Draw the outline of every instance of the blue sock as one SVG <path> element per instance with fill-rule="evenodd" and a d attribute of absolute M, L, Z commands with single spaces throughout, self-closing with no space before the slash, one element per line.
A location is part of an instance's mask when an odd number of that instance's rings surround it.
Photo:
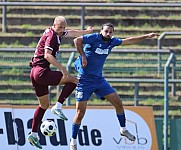
<path fill-rule="evenodd" d="M 120 113 L 122 114 L 117 114 L 118 120 L 120 124 L 121 127 L 125 127 L 126 126 L 126 122 L 125 115 L 124 113 Z"/>
<path fill-rule="evenodd" d="M 80 124 L 72 124 L 72 138 L 75 139 L 77 138 L 78 133 L 80 126 Z"/>

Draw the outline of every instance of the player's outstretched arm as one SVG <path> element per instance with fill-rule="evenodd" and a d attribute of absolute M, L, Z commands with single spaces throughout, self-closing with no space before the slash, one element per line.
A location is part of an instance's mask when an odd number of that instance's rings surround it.
<path fill-rule="evenodd" d="M 68 32 L 69 33 L 65 36 L 72 37 L 77 37 L 85 34 L 89 34 L 93 32 L 93 27 L 89 26 L 89 28 L 88 26 L 86 30 L 67 30 Z"/>
<path fill-rule="evenodd" d="M 132 37 L 124 39 L 123 40 L 121 45 L 128 45 L 136 43 L 141 41 L 147 38 L 152 38 L 156 37 L 156 38 L 160 35 L 156 33 L 150 33 L 148 34 L 144 34 L 146 35 Z"/>

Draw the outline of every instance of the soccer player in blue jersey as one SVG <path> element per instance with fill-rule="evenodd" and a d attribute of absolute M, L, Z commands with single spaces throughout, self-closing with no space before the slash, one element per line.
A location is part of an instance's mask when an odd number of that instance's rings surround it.
<path fill-rule="evenodd" d="M 114 31 L 114 27 L 111 23 L 107 23 L 103 25 L 100 33 L 94 33 L 81 36 L 74 39 L 74 43 L 77 50 L 80 54 L 78 58 L 76 59 L 75 64 L 75 68 L 78 73 L 79 82 L 76 88 L 76 113 L 73 121 L 72 128 L 72 136 L 70 144 L 70 150 L 77 150 L 77 141 L 76 141 L 79 129 L 86 110 L 87 103 L 92 93 L 95 93 L 98 98 L 103 99 L 107 99 L 115 108 L 117 116 L 120 126 L 120 134 L 128 138 L 129 140 L 134 141 L 136 140 L 135 136 L 130 133 L 126 128 L 126 122 L 124 110 L 121 100 L 119 96 L 116 92 L 104 78 L 102 75 L 102 71 L 104 63 L 107 57 L 115 46 L 133 44 L 141 41 L 147 38 L 151 38 L 160 36 L 156 33 L 151 33 L 140 36 L 132 37 L 124 39 L 120 39 L 113 36 Z"/>

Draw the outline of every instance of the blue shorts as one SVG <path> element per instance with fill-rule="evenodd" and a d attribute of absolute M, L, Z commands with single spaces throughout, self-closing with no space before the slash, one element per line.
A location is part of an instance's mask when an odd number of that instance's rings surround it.
<path fill-rule="evenodd" d="M 75 91 L 75 95 L 76 101 L 82 101 L 89 100 L 90 97 L 94 92 L 98 98 L 103 99 L 105 98 L 103 97 L 109 94 L 114 93 L 115 91 L 111 85 L 102 77 L 99 78 L 94 79 L 92 78 L 81 78 L 80 77 L 79 82 L 77 86 Z"/>

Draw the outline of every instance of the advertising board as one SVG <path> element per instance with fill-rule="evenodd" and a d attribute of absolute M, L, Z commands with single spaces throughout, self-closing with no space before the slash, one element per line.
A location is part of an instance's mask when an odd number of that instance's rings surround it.
<path fill-rule="evenodd" d="M 151 107 L 125 107 L 126 121 L 127 129 L 136 136 L 136 141 L 132 142 L 120 135 L 119 128 L 119 124 L 116 115 L 115 110 L 111 107 L 102 106 L 98 107 L 88 107 L 84 118 L 81 125 L 80 130 L 78 137 L 78 149 L 81 150 L 121 150 L 158 150 L 157 140 L 155 126 L 153 112 Z M 11 108 L 5 107 L 0 109 L 0 141 L 2 149 L 11 150 L 32 150 L 36 148 L 29 144 L 26 139 L 27 135 L 31 132 L 31 127 L 32 119 L 35 109 L 36 108 L 14 107 Z M 64 107 L 64 114 L 70 119 L 64 122 L 51 113 L 49 108 L 46 112 L 43 120 L 49 119 L 53 120 L 56 124 L 58 128 L 55 136 L 50 137 L 46 137 L 39 133 L 40 138 L 40 142 L 43 147 L 43 150 L 51 150 L 49 149 L 58 150 L 69 150 L 69 146 L 71 135 L 71 127 L 73 118 L 75 114 L 75 107 Z"/>

